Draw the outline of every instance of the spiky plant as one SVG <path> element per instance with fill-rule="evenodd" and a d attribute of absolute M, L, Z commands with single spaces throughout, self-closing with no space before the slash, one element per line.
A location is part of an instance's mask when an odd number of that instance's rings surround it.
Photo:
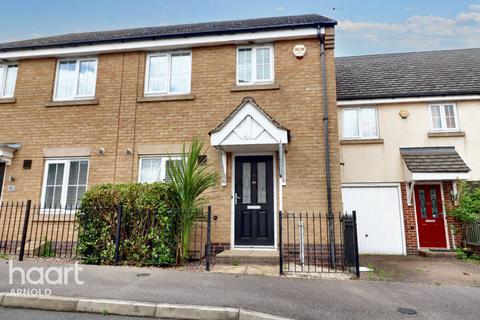
<path fill-rule="evenodd" d="M 175 206 L 175 213 L 177 220 L 178 231 L 177 246 L 177 263 L 183 264 L 189 255 L 189 243 L 192 230 L 195 223 L 202 215 L 202 208 L 206 201 L 205 191 L 215 185 L 218 180 L 218 175 L 213 171 L 208 164 L 199 162 L 200 156 L 204 155 L 204 144 L 200 139 L 194 138 L 188 150 L 184 144 L 180 161 L 171 160 L 169 166 L 167 166 L 167 172 L 170 177 L 175 196 L 174 202 Z"/>

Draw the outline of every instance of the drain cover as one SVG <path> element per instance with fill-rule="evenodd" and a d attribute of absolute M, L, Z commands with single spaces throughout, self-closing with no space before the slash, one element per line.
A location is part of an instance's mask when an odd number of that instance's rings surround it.
<path fill-rule="evenodd" d="M 400 307 L 396 310 L 400 313 L 406 315 L 413 315 L 417 314 L 417 311 L 415 309 L 409 308 Z"/>

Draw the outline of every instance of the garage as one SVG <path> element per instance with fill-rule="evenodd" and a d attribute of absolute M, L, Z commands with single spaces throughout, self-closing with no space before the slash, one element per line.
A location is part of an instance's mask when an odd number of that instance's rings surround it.
<path fill-rule="evenodd" d="M 355 210 L 357 213 L 357 225 L 360 254 L 380 254 L 399 255 L 406 254 L 404 236 L 402 207 L 401 200 L 400 186 L 395 184 L 383 185 L 346 185 L 342 186 L 342 191 L 344 210 L 348 212 Z"/>

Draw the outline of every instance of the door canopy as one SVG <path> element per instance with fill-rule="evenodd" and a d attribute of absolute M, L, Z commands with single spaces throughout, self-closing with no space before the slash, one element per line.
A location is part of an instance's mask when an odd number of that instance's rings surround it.
<path fill-rule="evenodd" d="M 257 105 L 254 99 L 250 97 L 246 97 L 239 106 L 236 107 L 231 114 L 209 133 L 211 137 L 211 145 L 227 152 L 236 151 L 276 151 L 282 143 L 284 146 L 289 140 L 289 130 L 282 126 L 272 117 L 264 111 L 261 107 Z"/>
<path fill-rule="evenodd" d="M 0 162 L 4 162 L 7 164 L 5 165 L 10 165 L 12 161 L 15 152 L 21 148 L 21 145 L 17 143 L 0 143 Z"/>

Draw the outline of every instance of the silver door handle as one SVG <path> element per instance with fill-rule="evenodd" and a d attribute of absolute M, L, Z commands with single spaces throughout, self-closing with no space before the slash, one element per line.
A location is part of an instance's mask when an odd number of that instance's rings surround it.
<path fill-rule="evenodd" d="M 241 199 L 242 198 L 238 196 L 236 192 L 234 195 L 234 204 L 237 205 L 237 200 Z"/>

